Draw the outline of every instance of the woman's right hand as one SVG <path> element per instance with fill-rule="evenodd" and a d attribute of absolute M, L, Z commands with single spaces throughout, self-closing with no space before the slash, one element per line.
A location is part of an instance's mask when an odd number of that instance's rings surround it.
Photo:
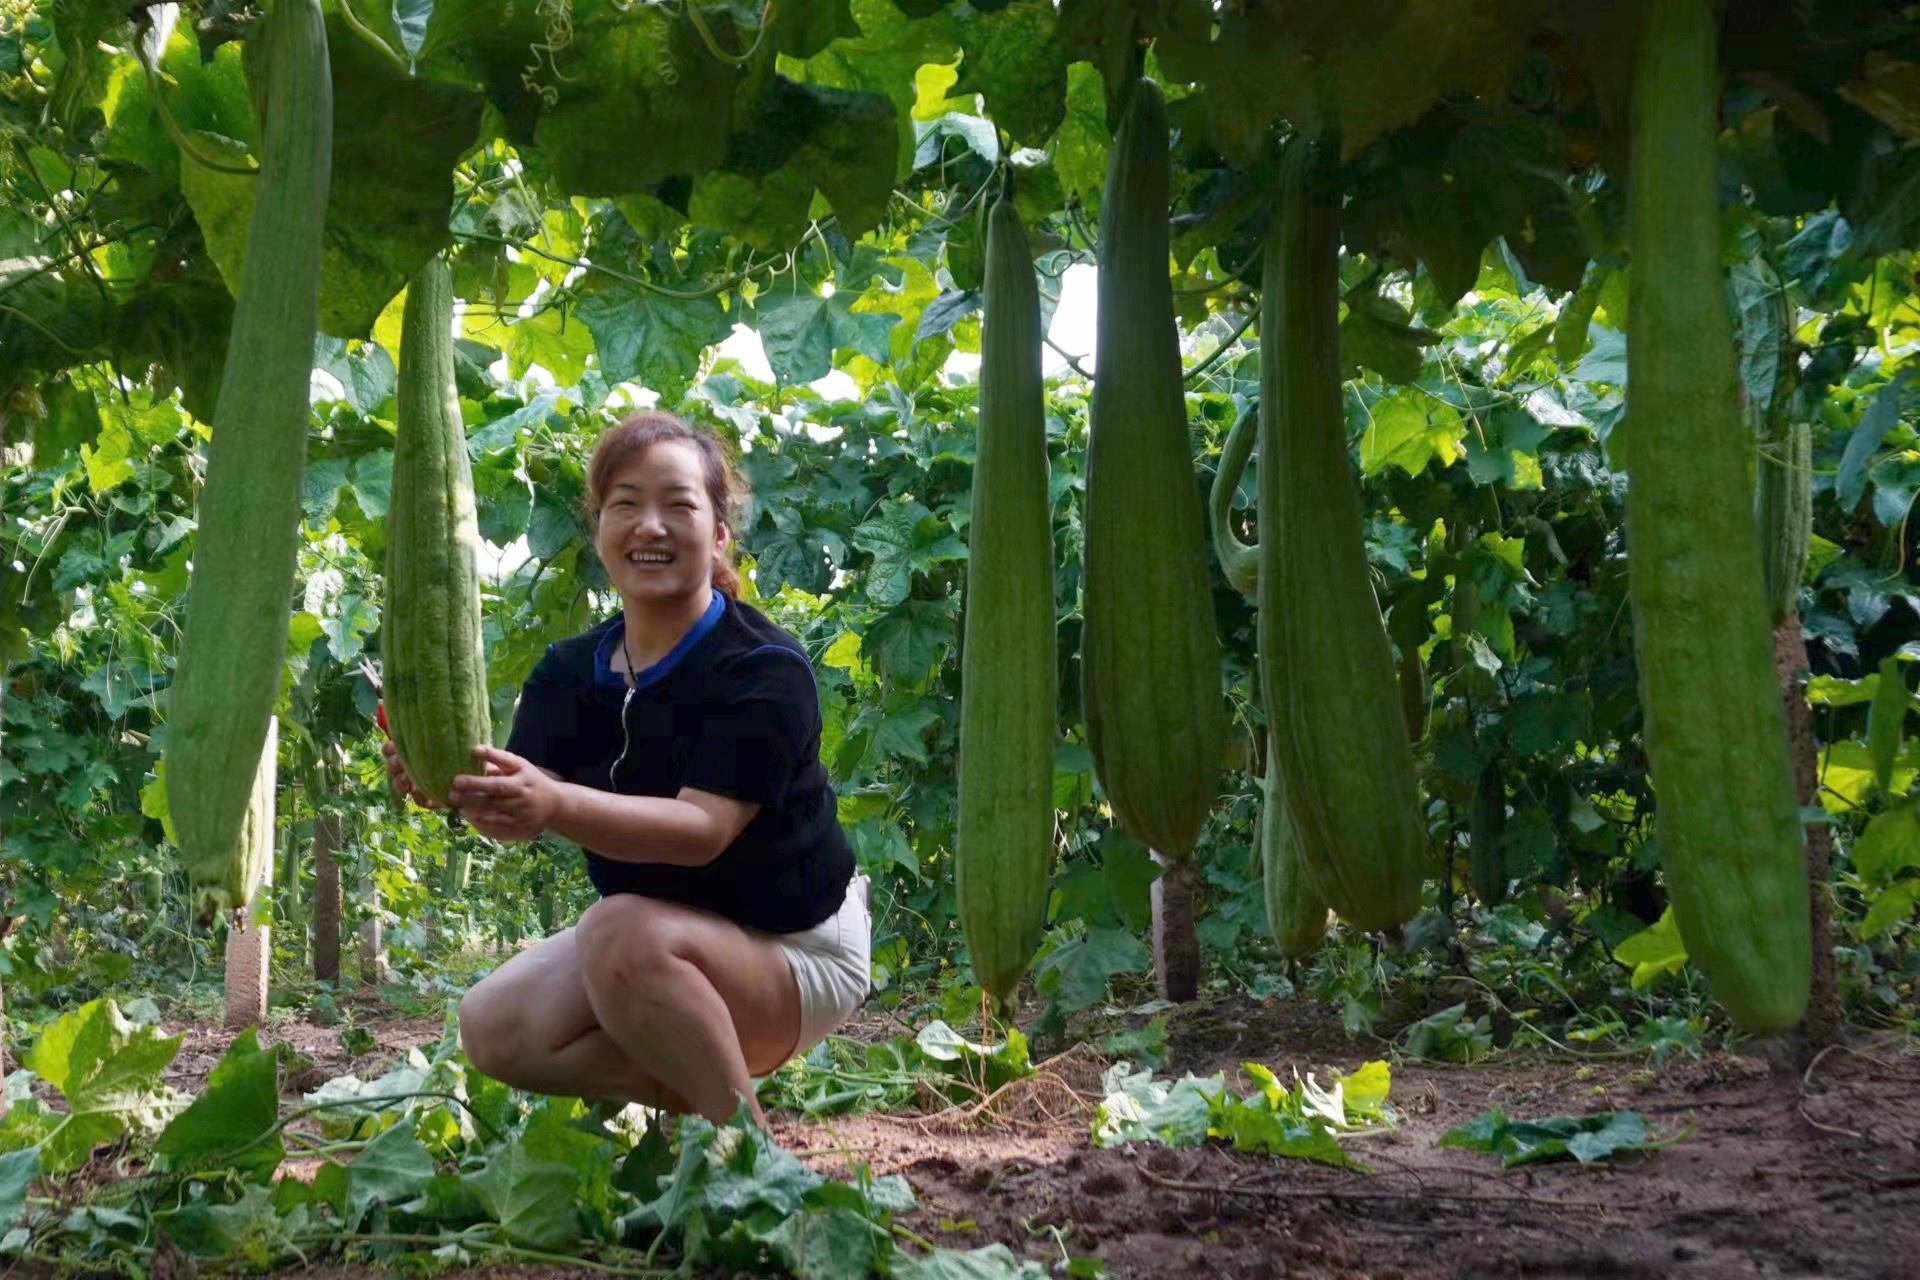
<path fill-rule="evenodd" d="M 386 759 L 387 771 L 395 791 L 403 797 L 409 797 L 422 807 L 439 808 L 439 804 L 428 797 L 415 786 L 400 760 L 396 745 L 389 735 L 383 738 L 382 749 Z M 383 713 L 378 718 L 384 736 L 388 733 Z"/>

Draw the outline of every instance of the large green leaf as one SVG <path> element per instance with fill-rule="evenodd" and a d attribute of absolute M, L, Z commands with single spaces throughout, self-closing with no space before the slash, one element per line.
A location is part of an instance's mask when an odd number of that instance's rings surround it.
<path fill-rule="evenodd" d="M 176 32 L 168 42 L 159 66 L 165 104 L 177 124 L 187 132 L 212 134 L 249 148 L 257 139 L 239 45 L 223 45 L 204 63 L 196 43 Z M 152 175 L 171 180 L 180 172 L 181 156 L 163 124 L 144 71 L 133 56 L 114 60 L 102 106 L 108 127 L 97 142 L 101 156 L 137 165 Z"/>
<path fill-rule="evenodd" d="M 745 78 L 743 70 L 713 57 L 687 15 L 648 5 L 622 6 L 607 0 L 587 0 L 572 7 L 571 38 L 563 48 L 553 49 L 554 72 L 538 75 L 554 98 L 541 112 L 534 134 L 545 160 L 564 189 L 577 194 L 610 196 L 645 191 L 663 180 L 716 167 L 725 161 L 734 122 L 735 91 Z"/>
<path fill-rule="evenodd" d="M 579 1175 L 568 1165 L 536 1160 L 521 1142 L 512 1142 L 498 1149 L 483 1169 L 464 1179 L 510 1242 L 531 1248 L 556 1249 L 572 1242 L 578 1230 L 578 1219 L 574 1204 L 579 1188 Z"/>
<path fill-rule="evenodd" d="M 831 370 L 833 352 L 853 348 L 876 362 L 888 361 L 888 340 L 897 317 L 890 314 L 854 313 L 852 303 L 858 299 L 838 291 L 828 297 L 781 283 L 755 301 L 755 317 L 769 364 L 783 383 L 807 383 L 824 376 Z"/>
<path fill-rule="evenodd" d="M 987 115 L 1019 145 L 1041 146 L 1052 134 L 1065 116 L 1067 55 L 1056 36 L 1057 17 L 1051 0 L 1016 0 L 992 13 L 973 11 L 960 28 L 963 54 L 959 77 L 952 90 L 955 95 L 979 93 L 984 98 Z"/>
<path fill-rule="evenodd" d="M 1017 1257 L 1005 1244 L 996 1243 L 968 1251 L 937 1249 L 923 1257 L 897 1256 L 891 1271 L 896 1280 L 1044 1280 L 1048 1273 L 1042 1264 Z"/>
<path fill-rule="evenodd" d="M 172 1091 L 160 1082 L 163 1073 L 178 1052 L 181 1036 L 165 1036 L 152 1026 L 137 1026 L 124 1018 L 111 1000 L 100 998 L 66 1014 L 46 1029 L 25 1060 L 25 1065 L 65 1097 L 69 1115 L 42 1147 L 42 1170 L 49 1173 L 63 1172 L 82 1164 L 94 1147 L 129 1132 L 150 1133 L 158 1131 L 172 1109 Z"/>
<path fill-rule="evenodd" d="M 887 504 L 877 517 L 858 526 L 853 536 L 854 545 L 874 556 L 868 572 L 867 595 L 877 604 L 890 607 L 906 601 L 914 573 L 926 571 L 937 563 L 966 558 L 966 545 L 939 519 L 918 502 L 910 499 Z"/>
<path fill-rule="evenodd" d="M 851 0 L 850 8 L 861 34 L 856 38 L 837 40 L 806 61 L 799 77 L 809 84 L 878 93 L 893 103 L 895 121 L 895 168 L 903 172 L 910 168 L 916 141 L 911 116 L 917 97 L 916 73 L 925 63 L 951 64 L 959 53 L 959 26 L 945 10 L 927 18 L 911 19 L 891 0 Z"/>
<path fill-rule="evenodd" d="M 786 203 L 781 215 L 764 209 L 745 217 L 709 188 L 689 211 L 695 222 L 731 232 L 763 248 L 790 245 L 798 234 L 780 235 L 781 226 L 802 227 L 816 186 L 836 213 L 843 233 L 856 238 L 880 222 L 892 192 L 896 165 L 891 145 L 896 107 L 881 94 L 797 82 L 782 76 L 771 77 L 752 101 L 752 118 L 745 121 L 728 149 L 725 168 L 734 179 L 746 181 L 757 194 L 757 203 L 782 194 Z"/>
<path fill-rule="evenodd" d="M 1060 176 L 1060 185 L 1069 198 L 1079 198 L 1093 224 L 1100 220 L 1100 192 L 1106 188 L 1106 155 L 1114 143 L 1114 135 L 1106 123 L 1106 96 L 1100 87 L 1100 75 L 1085 63 L 1074 63 L 1068 69 L 1068 108 L 1054 137 L 1054 173 Z"/>
<path fill-rule="evenodd" d="M 1575 229 L 1567 194 L 1549 175 L 1566 162 L 1557 141 L 1528 116 L 1475 104 L 1450 103 L 1384 138 L 1355 161 L 1352 171 L 1353 197 L 1343 219 L 1343 231 L 1354 246 L 1426 268 L 1443 304 L 1450 306 L 1476 284 L 1487 244 L 1503 235 L 1539 282 L 1560 290 L 1579 286 L 1587 254 Z"/>
<path fill-rule="evenodd" d="M 899 684 L 916 685 L 924 681 L 954 641 L 956 633 L 956 600 L 907 600 L 870 623 L 859 647 L 882 677 Z"/>
<path fill-rule="evenodd" d="M 39 1149 L 35 1146 L 0 1156 L 0 1235 L 6 1235 L 18 1220 L 23 1208 L 28 1187 L 39 1175 Z"/>
<path fill-rule="evenodd" d="M 411 1120 L 404 1119 L 382 1131 L 358 1153 L 347 1167 L 347 1188 L 345 1208 L 345 1228 L 353 1231 L 376 1204 L 401 1205 L 422 1193 L 435 1171 L 433 1158 L 415 1134 Z"/>
<path fill-rule="evenodd" d="M 789 1273 L 801 1280 L 862 1280 L 871 1273 L 876 1247 L 876 1227 L 864 1213 L 837 1207 L 831 1209 L 798 1212 L 781 1219 L 771 1230 L 756 1234 L 756 1239 L 770 1248 Z"/>
<path fill-rule="evenodd" d="M 205 1089 L 161 1134 L 154 1148 L 172 1172 L 216 1168 L 237 1170 L 243 1177 L 265 1178 L 278 1168 L 285 1155 L 284 1144 L 274 1130 L 278 1120 L 278 1055 L 260 1048 L 253 1027 L 238 1036 L 208 1077 Z"/>
<path fill-rule="evenodd" d="M 697 375 L 704 349 L 725 339 L 731 330 L 731 321 L 715 297 L 679 298 L 650 291 L 623 289 L 593 293 L 581 301 L 575 315 L 593 334 L 601 375 L 611 384 L 634 379 L 659 393 L 663 404 L 675 404 Z"/>
<path fill-rule="evenodd" d="M 1207 6 L 1176 5 L 1155 50 L 1171 77 L 1204 82 L 1212 140 L 1224 151 L 1245 163 L 1257 159 L 1273 125 L 1282 120 L 1311 137 L 1337 125 L 1344 153 L 1351 156 L 1380 136 L 1418 119 L 1438 99 L 1453 92 L 1501 98 L 1508 77 L 1548 5 L 1544 0 L 1372 0 L 1333 6 L 1312 0 L 1289 0 L 1252 7 L 1231 6 L 1220 12 L 1217 35 L 1209 29 Z"/>
<path fill-rule="evenodd" d="M 470 90 L 403 74 L 350 31 L 335 13 L 329 18 L 328 33 L 336 121 L 323 250 L 320 324 L 323 331 L 341 337 L 370 337 L 374 322 L 430 255 L 449 244 L 448 212 L 453 200 L 452 167 L 478 139 L 483 100 Z M 182 187 L 231 292 L 237 292 L 239 268 L 246 256 L 253 178 L 213 172 L 182 158 Z M 236 160 L 238 148 L 202 133 L 203 145 Z"/>

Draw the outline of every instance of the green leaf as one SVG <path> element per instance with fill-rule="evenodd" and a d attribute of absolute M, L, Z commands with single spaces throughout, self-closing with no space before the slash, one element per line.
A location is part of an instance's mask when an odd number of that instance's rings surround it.
<path fill-rule="evenodd" d="M 1108 902 L 1118 919 L 1134 930 L 1144 931 L 1149 927 L 1151 916 L 1151 884 L 1162 875 L 1162 869 L 1145 846 L 1120 831 L 1107 833 L 1101 840 L 1101 867 Z"/>
<path fill-rule="evenodd" d="M 150 1133 L 158 1131 L 172 1108 L 172 1091 L 160 1082 L 163 1073 L 178 1052 L 181 1036 L 165 1037 L 152 1027 L 136 1026 L 124 1018 L 110 998 L 92 1001 L 58 1019 L 42 1035 L 24 1061 L 27 1067 L 62 1094 L 68 1104 L 68 1118 L 43 1146 L 43 1172 L 61 1173 L 83 1164 L 93 1148 L 129 1132 Z"/>
<path fill-rule="evenodd" d="M 1027 1036 L 1015 1028 L 1008 1028 L 1007 1038 L 995 1046 L 968 1041 L 941 1019 L 936 1019 L 925 1026 L 915 1035 L 915 1045 L 925 1058 L 959 1074 L 991 1091 L 1006 1083 L 1032 1074 Z"/>
<path fill-rule="evenodd" d="M 1486 1055 L 1493 1048 L 1489 1017 L 1470 1018 L 1463 1002 L 1439 1011 L 1410 1025 L 1404 1033 L 1404 1053 L 1413 1058 L 1442 1061 L 1471 1062 Z"/>
<path fill-rule="evenodd" d="M 1047 1272 L 1042 1264 L 1017 1258 L 1004 1244 L 997 1243 L 965 1252 L 939 1249 L 920 1259 L 897 1254 L 892 1265 L 894 1280 L 1046 1280 Z"/>
<path fill-rule="evenodd" d="M 1750 402 L 1764 412 L 1772 403 L 1779 376 L 1781 346 L 1793 337 L 1781 326 L 1782 311 L 1774 304 L 1783 284 L 1764 259 L 1757 257 L 1730 268 L 1728 282 L 1738 320 L 1741 380 Z"/>
<path fill-rule="evenodd" d="M 1391 1085 L 1391 1071 L 1386 1061 L 1375 1060 L 1365 1063 L 1351 1074 L 1332 1076 L 1332 1084 L 1339 1089 L 1346 1115 L 1351 1120 L 1367 1123 L 1383 1116 Z"/>
<path fill-rule="evenodd" d="M 1375 475 L 1394 464 L 1410 475 L 1418 475 L 1437 457 L 1448 466 L 1462 454 L 1461 440 L 1465 433 L 1464 420 L 1449 406 L 1433 402 L 1416 391 L 1387 397 L 1372 406 L 1369 424 L 1360 442 L 1360 456 L 1364 475 Z"/>
<path fill-rule="evenodd" d="M 1436 1145 L 1499 1155 L 1505 1168 L 1570 1156 L 1584 1164 L 1606 1159 L 1618 1153 L 1652 1150 L 1677 1138 L 1655 1140 L 1640 1113 L 1629 1111 L 1600 1113 L 1584 1117 L 1551 1117 L 1530 1121 L 1510 1121 L 1499 1107 L 1492 1107 L 1442 1136 Z"/>
<path fill-rule="evenodd" d="M 1216 1099 L 1225 1093 L 1224 1078 L 1217 1073 L 1203 1080 L 1190 1074 L 1173 1083 L 1155 1080 L 1150 1071 L 1129 1071 L 1125 1062 L 1109 1066 L 1102 1079 L 1103 1100 L 1096 1108 L 1091 1138 L 1096 1146 L 1111 1146 L 1139 1141 L 1153 1141 L 1176 1147 L 1200 1146 L 1207 1138 Z"/>
<path fill-rule="evenodd" d="M 1105 96 L 1098 70 L 1083 61 L 1068 67 L 1066 113 L 1052 144 L 1054 168 L 1067 198 L 1078 197 L 1090 218 L 1097 219 L 1112 138 L 1107 121 Z"/>
<path fill-rule="evenodd" d="M 924 682 L 953 643 L 956 633 L 957 600 L 952 598 L 937 601 L 907 600 L 869 623 L 865 636 L 859 639 L 856 652 L 864 654 L 883 678 L 898 684 L 916 686 Z"/>
<path fill-rule="evenodd" d="M 1502 95 L 1512 67 L 1526 49 L 1530 24 L 1513 20 L 1504 5 L 1482 0 L 1476 3 L 1396 4 L 1385 10 L 1329 7 L 1308 18 L 1293 7 L 1253 6 L 1223 10 L 1215 25 L 1202 19 L 1170 22 L 1155 51 L 1172 79 L 1204 82 L 1210 137 L 1232 158 L 1252 160 L 1271 123 L 1281 118 L 1309 137 L 1337 121 L 1345 154 L 1352 155 L 1383 134 L 1413 123 L 1441 96 L 1457 92 Z"/>
<path fill-rule="evenodd" d="M 966 548 L 945 523 L 913 499 L 885 503 L 879 516 L 856 526 L 852 539 L 855 546 L 873 555 L 866 583 L 867 596 L 877 605 L 893 608 L 907 600 L 914 572 L 927 570 L 937 563 L 965 558 Z"/>
<path fill-rule="evenodd" d="M 882 758 L 906 760 L 924 767 L 930 762 L 924 738 L 927 729 L 941 722 L 942 718 L 937 708 L 918 702 L 910 702 L 905 705 L 885 712 L 874 729 L 872 746 Z"/>
<path fill-rule="evenodd" d="M 103 430 L 92 445 L 82 444 L 80 449 L 91 493 L 96 496 L 107 493 L 133 477 L 136 473 L 130 457 L 131 442 L 125 431 L 109 427 Z"/>
<path fill-rule="evenodd" d="M 155 1144 L 155 1152 L 166 1160 L 166 1169 L 176 1172 L 225 1167 L 255 1180 L 268 1178 L 284 1159 L 286 1149 L 277 1133 L 271 1134 L 278 1120 L 278 1061 L 276 1052 L 260 1050 L 253 1027 L 238 1036 L 207 1078 L 206 1087 L 187 1109 L 174 1118 Z"/>
<path fill-rule="evenodd" d="M 1656 923 L 1626 939 L 1614 949 L 1614 959 L 1634 969 L 1631 984 L 1634 990 L 1643 990 L 1661 975 L 1677 971 L 1687 963 L 1688 956 L 1671 908 L 1667 907 Z"/>
<path fill-rule="evenodd" d="M 974 10 L 961 27 L 963 55 L 959 77 L 951 91 L 955 96 L 978 93 L 984 97 L 987 115 L 1019 145 L 1042 146 L 1065 117 L 1067 55 L 1057 39 L 1055 7 L 1049 0 L 1016 0 L 991 13 Z"/>
<path fill-rule="evenodd" d="M 393 454 L 391 449 L 381 449 L 361 456 L 353 461 L 351 472 L 351 488 L 356 501 L 365 515 L 371 519 L 383 519 L 387 513 L 391 497 Z"/>
<path fill-rule="evenodd" d="M 825 298 L 810 291 L 777 287 L 755 301 L 755 318 L 770 366 L 784 384 L 809 383 L 831 372 L 833 352 L 851 348 L 881 364 L 889 360 L 889 336 L 897 318 L 889 314 L 856 314 L 851 308 L 856 297 L 838 292 Z"/>
<path fill-rule="evenodd" d="M 1909 878 L 1897 881 L 1874 897 L 1858 928 L 1858 936 L 1868 939 L 1880 936 L 1911 916 L 1920 900 L 1920 878 Z"/>
<path fill-rule="evenodd" d="M 798 1280 L 866 1280 L 876 1255 L 876 1227 L 864 1214 L 847 1208 L 834 1207 L 823 1210 L 797 1212 L 780 1220 L 770 1231 L 755 1234 Z"/>
<path fill-rule="evenodd" d="M 466 1176 L 466 1182 L 511 1243 L 534 1249 L 559 1249 L 574 1241 L 580 1228 L 575 1202 L 579 1186 L 578 1175 L 566 1165 L 535 1160 L 517 1140 L 501 1148 L 480 1172 Z"/>
<path fill-rule="evenodd" d="M 176 30 L 158 60 L 162 89 L 170 115 L 183 130 L 203 140 L 210 136 L 239 142 L 242 156 L 254 137 L 253 115 L 243 71 L 240 45 L 223 46 L 204 62 L 192 40 Z M 97 144 L 100 156 L 135 165 L 160 178 L 186 177 L 178 151 L 161 120 L 145 74 L 136 59 L 128 58 L 114 62 L 103 107 L 107 128 Z"/>
<path fill-rule="evenodd" d="M 889 172 L 909 170 L 915 142 L 912 115 L 917 95 L 916 73 L 925 63 L 949 64 L 958 56 L 958 23 L 946 12 L 911 20 L 893 0 L 851 0 L 850 8 L 861 34 L 856 38 L 836 40 L 805 61 L 801 77 L 809 84 L 872 92 L 888 97 L 895 111 L 894 160 Z"/>
<path fill-rule="evenodd" d="M 1920 867 L 1920 799 L 1909 799 L 1873 817 L 1854 844 L 1851 853 L 1854 868 L 1863 880 L 1876 884 L 1890 881 L 1901 870 Z"/>
<path fill-rule="evenodd" d="M 1591 345 L 1569 376 L 1577 381 L 1625 389 L 1627 385 L 1626 336 L 1618 330 L 1597 324 L 1590 326 Z"/>
<path fill-rule="evenodd" d="M 335 457 L 310 460 L 303 475 L 303 510 L 309 519 L 322 524 L 332 515 L 337 504 L 339 490 L 347 481 L 349 462 L 346 458 Z"/>
<path fill-rule="evenodd" d="M 555 492 L 551 486 L 542 485 L 534 488 L 532 496 L 532 509 L 527 531 L 529 551 L 534 558 L 541 560 L 551 559 L 579 540 L 585 533 L 584 517 L 576 501 Z"/>
<path fill-rule="evenodd" d="M 95 393 L 78 387 L 69 381 L 62 381 L 42 390 L 47 414 L 32 426 L 33 464 L 36 469 L 50 469 L 78 447 L 94 444 L 102 429 L 102 417 Z"/>
<path fill-rule="evenodd" d="M 749 1125 L 722 1130 L 715 1143 L 716 1150 L 726 1146 L 729 1131 L 739 1135 L 728 1157 L 710 1172 L 701 1193 L 708 1208 L 715 1213 L 734 1218 L 764 1206 L 784 1216 L 801 1212 L 808 1194 L 825 1181 L 823 1176 L 777 1145 L 768 1136 Z"/>
<path fill-rule="evenodd" d="M 1035 971 L 1036 988 L 1042 995 L 1060 1003 L 1068 1012 L 1086 1009 L 1104 997 L 1109 980 L 1114 974 L 1144 972 L 1148 961 L 1147 951 L 1137 936 L 1126 929 L 1105 927 L 1089 929 L 1085 936 L 1066 942 L 1048 954 Z"/>
<path fill-rule="evenodd" d="M 716 298 L 680 299 L 644 290 L 620 290 L 591 294 L 580 303 L 576 316 L 593 333 L 601 374 L 613 384 L 635 380 L 659 393 L 662 404 L 676 404 L 696 376 L 706 347 L 723 341 L 731 331 L 731 322 Z"/>
<path fill-rule="evenodd" d="M 1409 325 L 1410 314 L 1402 304 L 1373 292 L 1356 292 L 1347 296 L 1348 314 L 1339 327 L 1341 363 L 1370 368 L 1392 383 L 1411 384 L 1418 379 L 1423 361 L 1423 348 L 1440 340 L 1438 334 Z"/>
<path fill-rule="evenodd" d="M 526 1155 L 535 1161 L 571 1169 L 579 1200 L 585 1208 L 610 1220 L 614 1211 L 613 1197 L 609 1193 L 616 1170 L 617 1147 L 607 1141 L 603 1127 L 588 1128 L 575 1120 L 586 1111 L 579 1101 L 569 1098 L 547 1098 L 537 1103 L 521 1135 Z"/>
<path fill-rule="evenodd" d="M 40 1174 L 38 1146 L 0 1155 L 0 1237 L 11 1231 L 20 1218 L 28 1188 Z"/>
<path fill-rule="evenodd" d="M 586 357 L 593 352 L 593 334 L 586 325 L 568 322 L 557 309 L 546 309 L 509 326 L 505 352 L 511 377 L 524 377 L 529 367 L 537 364 L 547 370 L 560 385 L 567 386 L 578 382 L 586 367 Z"/>
<path fill-rule="evenodd" d="M 615 1186 L 643 1201 L 650 1200 L 660 1193 L 660 1182 L 673 1174 L 675 1163 L 669 1140 L 659 1124 L 649 1124 L 639 1141 L 621 1163 L 614 1180 Z"/>
<path fill-rule="evenodd" d="M 1834 477 L 1834 495 L 1843 512 L 1852 512 L 1865 492 L 1868 461 L 1880 446 L 1884 436 L 1899 423 L 1900 395 L 1905 379 L 1903 375 L 1882 388 L 1867 407 L 1849 438 Z"/>
<path fill-rule="evenodd" d="M 581 195 L 615 196 L 648 191 L 664 180 L 713 168 L 725 161 L 734 127 L 734 96 L 744 72 L 712 56 L 685 11 L 606 5 L 575 9 L 570 42 L 552 52 L 552 70 L 539 69 L 535 76 L 555 97 L 541 112 L 534 139 L 563 189 Z M 501 61 L 522 67 L 540 36 L 495 20 L 488 39 L 498 44 Z M 468 21 L 479 22 L 492 7 L 470 0 Z M 530 6 L 522 22 L 538 22 Z"/>
<path fill-rule="evenodd" d="M 447 213 L 453 202 L 453 166 L 478 138 L 483 100 L 477 92 L 403 72 L 379 56 L 334 13 L 327 18 L 335 117 L 342 125 L 334 129 L 320 300 L 320 328 L 335 337 L 370 337 L 375 320 L 426 260 L 450 242 Z M 244 261 L 252 201 L 251 178 L 213 172 L 183 159 L 180 182 L 231 292 L 237 292 L 238 267 Z M 245 155 L 245 147 L 203 132 L 198 141 L 231 160 Z"/>
<path fill-rule="evenodd" d="M 419 1196 L 435 1173 L 433 1158 L 414 1133 L 412 1121 L 406 1118 L 382 1131 L 347 1165 L 348 1185 L 344 1223 L 346 1230 L 357 1230 L 375 1204 L 394 1206 Z"/>
<path fill-rule="evenodd" d="M 1355 1164 L 1323 1122 L 1300 1119 L 1227 1098 L 1216 1109 L 1208 1134 L 1227 1139 L 1235 1149 L 1268 1155 L 1307 1159 L 1338 1166 L 1351 1167 Z"/>

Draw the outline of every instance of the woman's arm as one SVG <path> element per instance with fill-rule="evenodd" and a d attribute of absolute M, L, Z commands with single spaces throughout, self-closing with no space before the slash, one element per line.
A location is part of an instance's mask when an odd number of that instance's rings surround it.
<path fill-rule="evenodd" d="M 725 851 L 761 806 L 690 788 L 671 798 L 621 795 L 559 781 L 521 757 L 489 746 L 478 746 L 474 754 L 490 771 L 484 775 L 461 775 L 455 779 L 449 799 L 480 834 L 503 840 L 526 840 L 548 830 L 613 860 L 685 866 L 704 866 Z"/>

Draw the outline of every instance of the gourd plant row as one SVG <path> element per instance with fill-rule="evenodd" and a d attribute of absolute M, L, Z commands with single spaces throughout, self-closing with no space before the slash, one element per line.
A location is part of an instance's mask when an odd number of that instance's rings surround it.
<path fill-rule="evenodd" d="M 1756 513 L 1719 262 L 1712 159 L 1718 81 L 1712 4 L 1651 5 L 1636 59 L 1628 181 L 1636 264 L 1629 304 L 1631 597 L 1667 875 L 1681 932 L 1735 1019 L 1754 1030 L 1791 1025 L 1806 1003 L 1811 950 L 1806 872 L 1767 624 L 1804 549 L 1804 480 L 1791 427 L 1772 443 L 1787 461 L 1765 472 Z M 1389 633 L 1370 582 L 1342 412 L 1338 348 L 1343 193 L 1337 130 L 1286 139 L 1263 238 L 1258 429 L 1236 430 L 1231 486 L 1258 444 L 1258 547 L 1214 540 L 1229 578 L 1258 603 L 1259 686 L 1268 742 L 1260 842 L 1273 929 L 1289 954 L 1312 950 L 1332 911 L 1358 929 L 1390 929 L 1411 918 L 1433 870 L 1412 754 L 1423 675 L 1409 639 Z M 1087 463 L 1082 700 L 1096 775 L 1116 818 L 1161 860 L 1155 938 L 1168 994 L 1191 995 L 1198 972 L 1189 891 L 1194 844 L 1214 802 L 1225 733 L 1220 650 L 1208 597 L 1206 516 L 1193 483 L 1170 281 L 1168 118 L 1156 83 L 1136 77 L 1128 88 L 1101 206 L 1098 352 Z M 284 0 L 256 41 L 262 146 L 249 241 L 230 360 L 222 384 L 168 753 L 168 786 L 187 864 L 207 909 L 242 906 L 259 880 L 241 833 L 273 706 L 297 512 L 330 128 L 325 31 L 310 0 Z M 1002 1003 L 1012 998 L 1039 938 L 1054 847 L 1048 798 L 1055 663 L 1037 312 L 1030 245 L 1009 200 L 988 217 L 980 429 L 961 724 L 958 908 L 981 984 Z M 450 284 L 433 262 L 414 279 L 405 316 L 384 654 L 396 743 L 431 795 L 488 725 L 474 557 L 474 507 L 451 389 Z M 1489 763 L 1474 803 L 1473 885 L 1497 898 L 1509 879 L 1493 855 L 1506 808 L 1502 774 Z M 1682 435 L 1698 469 L 1672 465 Z"/>
<path fill-rule="evenodd" d="M 1764 471 L 1756 507 L 1720 259 L 1714 156 L 1719 91 L 1716 12 L 1710 0 L 1651 5 L 1637 45 L 1631 109 L 1629 192 L 1635 261 L 1630 298 L 1630 595 L 1666 875 L 1681 936 L 1738 1025 L 1757 1032 L 1795 1025 L 1807 1005 L 1812 948 L 1805 848 L 1790 777 L 1782 697 L 1772 668 L 1770 619 L 1804 560 L 1808 503 L 1805 447 L 1789 428 L 1768 441 L 1785 456 Z M 1269 747 L 1260 842 L 1271 930 L 1286 954 L 1310 952 L 1325 929 L 1328 907 L 1360 929 L 1392 929 L 1415 914 L 1429 863 L 1402 686 L 1418 666 L 1396 658 L 1369 579 L 1341 406 L 1338 345 L 1340 218 L 1336 135 L 1287 141 L 1261 272 L 1258 549 L 1218 538 L 1225 575 L 1258 601 L 1259 680 Z M 1171 864 L 1163 880 L 1176 881 L 1210 805 L 1220 744 L 1219 649 L 1204 591 L 1205 526 L 1190 479 L 1167 262 L 1167 125 L 1157 85 L 1143 78 L 1131 86 L 1102 205 L 1099 331 L 1088 462 L 1083 702 L 1097 775 L 1118 821 Z M 1006 583 L 1022 580 L 1041 603 L 1051 548 L 1028 497 L 1046 490 L 1046 454 L 1033 443 L 1041 407 L 1029 272 L 1016 260 L 1019 224 L 1004 204 L 993 213 L 982 373 L 982 482 L 975 489 L 973 530 L 992 554 L 974 563 L 963 706 L 959 909 L 984 988 L 1008 1001 L 1039 933 L 1036 895 L 969 890 L 968 885 L 1043 885 L 1052 854 L 1044 795 L 1050 765 L 1035 733 L 1013 731 L 1020 708 L 1047 694 L 1055 664 L 1050 628 L 1030 629 Z M 1473 884 L 1496 900 L 1508 879 L 1492 860 L 1506 803 L 1498 766 L 1489 764 L 1474 802 Z M 1175 999 L 1193 994 L 1191 920 L 1155 919 L 1161 985 Z M 1212 506 L 1217 531 L 1251 445 L 1236 425 Z M 1003 589 L 987 595 L 981 575 L 998 572 Z"/>

